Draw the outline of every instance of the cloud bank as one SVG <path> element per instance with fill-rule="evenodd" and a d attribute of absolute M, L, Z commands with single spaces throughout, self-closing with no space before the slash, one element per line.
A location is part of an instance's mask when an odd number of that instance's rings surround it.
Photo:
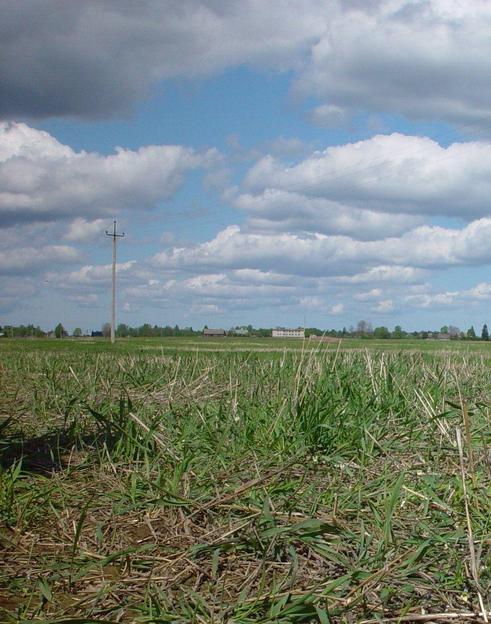
<path fill-rule="evenodd" d="M 107 156 L 83 151 L 77 152 L 59 142 L 47 132 L 36 130 L 22 123 L 0 123 L 0 223 L 4 226 L 19 222 L 48 221 L 73 218 L 92 218 L 114 215 L 124 210 L 142 211 L 154 208 L 161 202 L 171 197 L 182 182 L 186 171 L 210 165 L 218 155 L 215 150 L 199 153 L 190 148 L 173 145 L 152 145 L 142 147 L 135 151 L 117 147 L 115 153 Z"/>
<path fill-rule="evenodd" d="M 149 95 L 153 86 L 166 79 L 202 77 L 246 64 L 267 71 L 293 71 L 294 89 L 299 96 L 314 96 L 320 101 L 310 118 L 324 127 L 345 122 L 346 117 L 361 110 L 398 113 L 410 117 L 486 126 L 491 116 L 491 88 L 488 78 L 491 68 L 491 6 L 484 0 L 463 3 L 458 0 L 378 0 L 374 2 L 305 0 L 301 3 L 284 0 L 244 0 L 238 4 L 208 0 L 169 0 L 162 4 L 146 0 L 134 4 L 126 2 L 68 2 L 23 0 L 1 2 L 0 45 L 0 115 L 5 118 L 71 116 L 86 118 L 109 117 L 127 112 L 136 102 Z"/>
<path fill-rule="evenodd" d="M 295 195 L 305 196 L 312 203 L 313 199 L 321 199 L 354 209 L 371 211 L 363 214 L 368 218 L 374 212 L 459 217 L 466 220 L 490 214 L 491 208 L 489 197 L 491 190 L 491 143 L 478 141 L 453 144 L 446 148 L 429 138 L 393 133 L 389 135 L 377 135 L 365 140 L 327 148 L 312 154 L 301 162 L 291 165 L 269 155 L 259 160 L 248 172 L 245 182 L 247 187 L 256 194 L 255 203 L 246 196 L 241 200 L 244 204 L 248 201 L 251 209 L 259 213 L 266 191 L 270 198 L 267 209 L 263 209 L 264 217 L 273 216 L 273 200 L 282 200 L 282 213 L 290 195 L 290 204 Z"/>

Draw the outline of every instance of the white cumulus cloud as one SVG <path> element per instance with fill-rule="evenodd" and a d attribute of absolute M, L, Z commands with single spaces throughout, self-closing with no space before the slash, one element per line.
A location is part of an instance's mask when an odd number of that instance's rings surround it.
<path fill-rule="evenodd" d="M 37 273 L 50 266 L 56 264 L 61 266 L 72 263 L 80 259 L 80 255 L 76 249 L 70 246 L 64 245 L 49 245 L 38 248 L 30 247 L 0 251 L 0 275 L 19 274 L 28 274 Z"/>
<path fill-rule="evenodd" d="M 429 138 L 394 133 L 389 135 L 378 135 L 366 140 L 326 148 L 293 165 L 286 164 L 269 155 L 258 161 L 248 172 L 244 183 L 257 195 L 254 201 L 246 196 L 241 202 L 250 210 L 263 210 L 266 215 L 274 216 L 275 202 L 290 205 L 297 195 L 297 205 L 301 204 L 301 197 L 318 198 L 360 210 L 394 214 L 441 215 L 458 217 L 467 220 L 490 214 L 491 206 L 488 199 L 491 191 L 491 143 L 479 142 L 455 143 L 445 148 Z M 329 204 L 317 203 L 317 208 L 322 224 L 322 214 L 328 210 Z M 383 224 L 381 219 L 377 225 L 382 234 Z M 369 213 L 363 212 L 361 220 L 369 218 Z M 309 202 L 300 211 L 309 210 Z M 360 216 L 355 213 L 350 218 L 355 219 Z M 270 200 L 266 206 L 265 198 Z"/>
<path fill-rule="evenodd" d="M 77 243 L 91 242 L 101 238 L 104 234 L 106 229 L 110 229 L 110 223 L 108 220 L 100 219 L 89 221 L 83 218 L 76 218 L 70 223 L 64 236 L 66 240 Z"/>
<path fill-rule="evenodd" d="M 335 200 L 309 196 L 301 193 L 272 188 L 268 188 L 262 192 L 255 194 L 246 193 L 238 195 L 233 204 L 247 213 L 249 225 L 252 229 L 295 232 L 300 231 L 350 235 L 360 239 L 376 239 L 382 236 L 397 235 L 423 222 L 423 218 L 419 216 L 376 211 L 352 206 Z M 276 183 L 272 177 L 271 184 Z"/>
<path fill-rule="evenodd" d="M 328 308 L 329 314 L 334 315 L 339 315 L 343 314 L 344 310 L 344 304 L 342 303 L 338 303 L 333 305 Z"/>
<path fill-rule="evenodd" d="M 5 225 L 28 221 L 53 221 L 59 219 L 80 218 L 86 223 L 87 218 L 111 216 L 124 210 L 149 210 L 172 195 L 181 183 L 186 171 L 207 165 L 216 159 L 217 153 L 213 150 L 203 153 L 198 153 L 191 149 L 175 145 L 152 145 L 142 147 L 135 151 L 117 147 L 116 153 L 105 156 L 96 153 L 76 152 L 67 146 L 61 144 L 46 132 L 33 129 L 21 123 L 5 123 L 0 123 L 0 222 Z"/>
<path fill-rule="evenodd" d="M 392 272 L 408 282 L 420 274 L 418 269 L 471 265 L 491 261 L 491 249 L 488 243 L 491 232 L 491 217 L 472 222 L 462 229 L 454 229 L 437 226 L 420 226 L 398 237 L 389 237 L 374 241 L 357 240 L 347 236 L 330 236 L 319 234 L 264 233 L 243 231 L 237 225 L 229 226 L 220 232 L 210 241 L 186 247 L 174 247 L 157 254 L 152 258 L 153 265 L 178 270 L 189 270 L 205 272 L 218 269 L 245 269 L 294 275 L 326 277 L 330 276 L 348 279 L 350 275 L 353 282 L 374 279 L 377 275 L 382 279 L 390 278 L 390 271 L 382 267 L 393 266 Z"/>

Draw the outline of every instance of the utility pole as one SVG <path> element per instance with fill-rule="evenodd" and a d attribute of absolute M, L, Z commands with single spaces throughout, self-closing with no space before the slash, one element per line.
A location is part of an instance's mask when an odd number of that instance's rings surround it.
<path fill-rule="evenodd" d="M 112 258 L 112 305 L 111 328 L 111 343 L 115 344 L 115 315 L 116 283 L 116 244 L 117 238 L 123 238 L 126 234 L 117 234 L 116 229 L 116 220 L 113 223 L 113 232 L 111 233 L 106 230 L 106 236 L 112 237 L 113 241 Z"/>

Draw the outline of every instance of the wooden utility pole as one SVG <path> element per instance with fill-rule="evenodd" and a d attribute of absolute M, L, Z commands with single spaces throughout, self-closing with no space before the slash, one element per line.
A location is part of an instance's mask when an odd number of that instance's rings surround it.
<path fill-rule="evenodd" d="M 112 237 L 113 241 L 112 260 L 112 304 L 111 327 L 111 343 L 115 343 L 115 331 L 116 291 L 116 244 L 117 238 L 122 238 L 126 235 L 124 233 L 118 234 L 116 230 L 116 220 L 113 223 L 113 232 L 109 233 L 106 229 L 106 236 Z"/>

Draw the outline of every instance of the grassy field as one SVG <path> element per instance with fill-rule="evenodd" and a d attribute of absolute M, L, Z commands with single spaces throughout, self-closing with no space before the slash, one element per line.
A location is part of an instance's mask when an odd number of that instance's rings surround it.
<path fill-rule="evenodd" d="M 321 342 L 313 340 L 285 339 L 256 337 L 244 338 L 229 337 L 223 338 L 204 338 L 198 337 L 132 338 L 118 339 L 115 345 L 111 345 L 107 339 L 96 338 L 64 339 L 0 339 L 0 354 L 11 351 L 43 351 L 47 352 L 62 351 L 91 353 L 100 352 L 110 352 L 123 353 L 151 350 L 179 353 L 186 351 L 267 352 L 283 352 L 284 350 L 300 352 L 308 350 L 350 350 L 391 351 L 446 352 L 491 353 L 491 342 L 478 341 L 424 340 L 417 339 L 387 340 L 345 338 L 341 340 L 335 339 L 331 342 Z"/>
<path fill-rule="evenodd" d="M 477 342 L 357 341 L 320 345 L 269 339 L 243 340 L 153 339 L 120 341 L 113 347 L 104 341 L 0 341 L 0 622 L 90 622 L 275 623 L 464 622 L 485 621 L 491 590 L 491 345 Z"/>

